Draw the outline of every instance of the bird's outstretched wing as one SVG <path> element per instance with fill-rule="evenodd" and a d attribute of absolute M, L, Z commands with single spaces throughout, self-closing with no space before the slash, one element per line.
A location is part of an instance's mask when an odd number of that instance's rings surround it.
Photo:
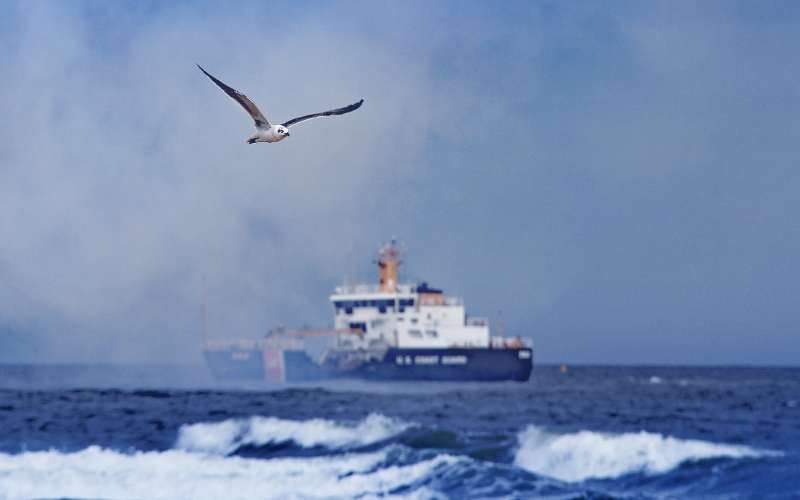
<path fill-rule="evenodd" d="M 340 115 L 351 112 L 359 108 L 363 102 L 363 98 L 360 101 L 345 107 L 329 111 L 307 115 L 290 120 L 282 124 L 285 127 L 290 127 L 301 122 L 325 116 Z"/>
<path fill-rule="evenodd" d="M 228 86 L 211 75 L 198 65 L 198 68 L 229 96 L 243 107 L 254 120 L 257 128 L 268 128 L 272 126 L 252 101 L 243 94 Z"/>

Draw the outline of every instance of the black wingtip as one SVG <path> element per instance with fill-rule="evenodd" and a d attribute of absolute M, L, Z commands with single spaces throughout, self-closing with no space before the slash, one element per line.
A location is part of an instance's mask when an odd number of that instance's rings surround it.
<path fill-rule="evenodd" d="M 357 102 L 347 107 L 343 110 L 345 113 L 353 111 L 360 108 L 364 101 L 363 99 L 362 99 Z"/>

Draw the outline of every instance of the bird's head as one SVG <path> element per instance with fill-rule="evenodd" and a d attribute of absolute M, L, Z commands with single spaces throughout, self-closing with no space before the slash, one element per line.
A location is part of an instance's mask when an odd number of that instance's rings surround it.
<path fill-rule="evenodd" d="M 283 126 L 279 126 L 277 130 L 278 133 L 286 137 L 289 137 L 290 135 L 287 128 Z"/>

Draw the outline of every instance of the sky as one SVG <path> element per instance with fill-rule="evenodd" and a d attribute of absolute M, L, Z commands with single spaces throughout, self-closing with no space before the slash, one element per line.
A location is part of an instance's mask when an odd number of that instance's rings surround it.
<path fill-rule="evenodd" d="M 275 326 L 326 327 L 333 323 L 328 297 L 348 277 L 351 253 L 358 282 L 377 283 L 376 250 L 394 236 L 407 248 L 399 280 L 427 283 L 464 299 L 469 314 L 496 320 L 501 310 L 504 334 L 534 338 L 536 363 L 798 365 L 800 351 L 800 5 L 787 1 L 610 2 L 606 1 L 434 2 L 185 2 L 0 2 L 0 363 L 102 362 L 123 363 L 202 363 L 201 303 L 208 300 L 210 334 L 230 338 L 260 338 Z M 253 100 L 273 123 L 365 100 L 357 112 L 301 123 L 281 143 L 248 145 L 253 120 L 199 71 L 196 64 Z"/>

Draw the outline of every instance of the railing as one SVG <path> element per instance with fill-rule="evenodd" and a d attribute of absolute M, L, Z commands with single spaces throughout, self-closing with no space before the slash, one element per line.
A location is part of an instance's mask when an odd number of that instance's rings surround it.
<path fill-rule="evenodd" d="M 369 284 L 371 285 L 364 284 L 355 285 L 354 286 L 348 285 L 335 287 L 335 294 L 372 294 L 379 293 L 380 289 L 380 285 Z"/>
<path fill-rule="evenodd" d="M 344 285 L 335 287 L 335 294 L 339 295 L 350 294 L 373 294 L 380 293 L 380 285 L 374 284 L 360 284 L 356 285 Z M 407 294 L 416 293 L 416 289 L 415 285 L 407 284 L 397 284 L 397 294 Z"/>
<path fill-rule="evenodd" d="M 488 319 L 484 317 L 467 317 L 465 322 L 466 326 L 488 326 Z"/>
<path fill-rule="evenodd" d="M 211 351 L 231 351 L 235 350 L 248 351 L 270 349 L 279 349 L 288 351 L 293 350 L 303 350 L 303 343 L 301 338 L 286 336 L 281 337 L 266 339 L 242 339 L 238 340 L 220 339 L 208 339 L 205 343 L 205 349 Z M 495 349 L 512 348 L 533 348 L 534 344 L 532 338 L 528 337 L 493 337 L 490 339 L 491 347 Z M 485 318 L 469 318 L 476 323 L 466 323 L 469 324 L 477 325 L 479 320 L 485 320 Z M 344 345 L 339 345 L 339 348 L 344 348 Z M 370 346 L 371 349 L 379 346 Z"/>
<path fill-rule="evenodd" d="M 303 350 L 303 342 L 301 338 L 286 336 L 263 339 L 240 339 L 236 340 L 224 339 L 207 339 L 204 345 L 206 351 L 248 351 L 269 349 L 292 350 Z"/>
<path fill-rule="evenodd" d="M 420 294 L 420 302 L 416 305 L 423 306 L 438 306 L 442 305 L 449 306 L 463 306 L 463 298 L 459 297 L 445 297 L 440 294 L 428 294 L 424 292 Z M 367 295 L 380 293 L 380 285 L 370 284 L 362 284 L 353 286 L 349 285 L 339 286 L 335 287 L 335 295 Z M 398 284 L 396 295 L 405 295 L 417 293 L 415 285 L 407 284 Z"/>
<path fill-rule="evenodd" d="M 264 339 L 241 339 L 237 340 L 223 339 L 212 339 L 214 338 L 205 340 L 205 349 L 208 350 L 220 351 L 231 350 L 252 350 L 263 349 L 264 345 Z"/>
<path fill-rule="evenodd" d="M 496 349 L 509 348 L 533 348 L 533 340 L 529 337 L 491 337 L 491 347 Z"/>

